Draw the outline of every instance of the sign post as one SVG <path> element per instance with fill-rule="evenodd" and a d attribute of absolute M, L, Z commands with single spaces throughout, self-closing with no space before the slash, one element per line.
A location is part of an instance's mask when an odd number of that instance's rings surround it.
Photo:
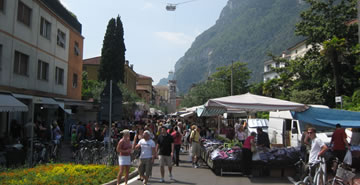
<path fill-rule="evenodd" d="M 343 105 L 342 102 L 342 96 L 336 96 L 335 98 L 335 102 L 338 103 L 340 103 L 341 104 L 341 108 L 342 110 L 342 105 Z"/>

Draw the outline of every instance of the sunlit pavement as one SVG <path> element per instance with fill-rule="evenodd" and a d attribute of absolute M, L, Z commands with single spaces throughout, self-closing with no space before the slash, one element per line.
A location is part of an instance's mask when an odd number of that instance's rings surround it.
<path fill-rule="evenodd" d="M 179 167 L 173 166 L 173 175 L 175 180 L 170 180 L 167 168 L 165 168 L 165 182 L 163 183 L 160 182 L 160 169 L 156 160 L 154 168 L 153 166 L 152 176 L 150 179 L 148 184 L 154 185 L 158 184 L 159 185 L 163 184 L 184 185 L 223 185 L 256 184 L 275 184 L 279 185 L 286 184 L 290 184 L 286 178 L 274 178 L 268 177 L 264 178 L 256 177 L 250 178 L 238 176 L 217 176 L 204 164 L 199 168 L 192 168 L 191 164 L 189 161 L 189 156 L 184 154 L 180 157 L 182 161 Z M 129 184 L 136 185 L 142 185 L 143 183 L 137 180 L 138 176 L 129 182 Z"/>

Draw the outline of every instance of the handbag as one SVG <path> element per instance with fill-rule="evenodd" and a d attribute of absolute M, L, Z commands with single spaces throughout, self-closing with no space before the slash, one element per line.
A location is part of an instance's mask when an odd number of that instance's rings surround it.
<path fill-rule="evenodd" d="M 256 146 L 254 142 L 251 142 L 251 152 L 254 152 L 252 153 L 256 152 Z"/>

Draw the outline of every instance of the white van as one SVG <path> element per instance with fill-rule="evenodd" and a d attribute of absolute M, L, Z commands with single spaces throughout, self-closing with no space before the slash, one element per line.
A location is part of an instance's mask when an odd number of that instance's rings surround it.
<path fill-rule="evenodd" d="M 269 118 L 268 131 L 269 138 L 271 144 L 280 144 L 286 146 L 291 146 L 295 147 L 300 145 L 301 137 L 307 123 L 301 122 L 294 120 L 292 116 L 290 111 L 277 111 L 275 112 L 270 112 Z M 317 129 L 317 137 L 318 137 L 327 144 L 330 143 L 332 134 L 333 134 L 334 128 L 322 127 L 316 126 L 309 124 Z M 349 141 L 351 137 L 351 132 L 346 128 L 346 132 L 348 136 Z M 327 108 L 329 107 L 316 105 L 315 107 Z"/>

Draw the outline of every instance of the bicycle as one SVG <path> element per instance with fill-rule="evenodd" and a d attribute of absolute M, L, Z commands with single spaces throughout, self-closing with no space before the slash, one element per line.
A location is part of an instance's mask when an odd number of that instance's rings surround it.
<path fill-rule="evenodd" d="M 342 162 L 339 165 L 339 159 L 337 158 L 333 161 L 334 163 L 334 170 L 336 173 L 336 174 L 333 178 L 328 180 L 327 183 L 327 184 L 336 185 L 344 185 L 352 181 L 352 180 L 355 176 L 355 169 L 351 168 L 346 164 Z"/>
<path fill-rule="evenodd" d="M 327 181 L 326 180 L 326 165 L 325 160 L 322 156 L 320 159 L 320 160 L 315 163 L 311 165 L 308 165 L 308 169 L 309 171 L 307 176 L 301 181 L 295 182 L 292 178 L 288 178 L 290 182 L 291 182 L 296 185 L 325 185 Z M 312 177 L 311 172 L 313 167 L 316 167 L 316 169 L 314 177 Z M 315 166 L 320 165 L 317 167 Z"/>

